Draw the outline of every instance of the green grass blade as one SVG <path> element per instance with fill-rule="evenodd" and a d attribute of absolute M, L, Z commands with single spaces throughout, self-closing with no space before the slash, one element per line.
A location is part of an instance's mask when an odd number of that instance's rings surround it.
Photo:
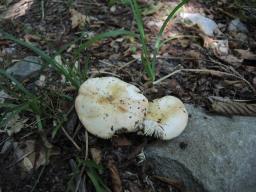
<path fill-rule="evenodd" d="M 41 117 L 38 115 L 36 115 L 36 119 L 37 125 L 39 131 L 43 131 L 43 127 Z"/>
<path fill-rule="evenodd" d="M 72 84 L 74 86 L 78 89 L 80 85 L 80 81 L 79 83 L 78 79 L 72 78 L 72 76 L 70 75 L 68 70 L 67 70 L 61 65 L 52 58 L 50 56 L 40 49 L 24 41 L 20 40 L 13 36 L 5 32 L 0 29 L 0 33 L 2 33 L 1 38 L 4 39 L 10 40 L 14 42 L 31 50 L 42 58 L 47 64 L 52 66 L 58 73 L 63 75 L 65 76 L 67 80 L 69 80 Z"/>
<path fill-rule="evenodd" d="M 106 187 L 108 186 L 103 185 L 102 186 L 103 182 L 100 177 L 99 177 L 97 173 L 94 169 L 90 168 L 87 170 L 87 174 L 92 182 L 95 188 L 96 192 L 107 192 L 111 191 Z"/>
<path fill-rule="evenodd" d="M 99 41 L 103 40 L 107 38 L 120 36 L 123 35 L 131 36 L 135 36 L 135 34 L 133 32 L 121 29 L 117 29 L 119 30 L 113 30 L 109 31 L 96 35 L 92 37 L 84 43 L 80 45 L 78 52 L 82 52 L 85 48 L 88 48 L 95 43 Z"/>
<path fill-rule="evenodd" d="M 18 114 L 23 111 L 27 111 L 29 108 L 29 106 L 26 102 L 25 104 L 17 105 L 18 106 L 13 106 L 9 108 L 2 114 L 0 114 L 0 128 L 5 125 L 6 125 L 7 122 L 17 114 Z M 6 105 L 5 107 L 7 107 Z"/>
<path fill-rule="evenodd" d="M 16 104 L 8 103 L 0 103 L 0 108 L 6 108 L 9 109 L 7 108 L 12 109 L 18 106 Z"/>
<path fill-rule="evenodd" d="M 141 12 L 136 0 L 130 0 L 130 5 L 131 5 L 135 20 L 139 31 L 141 40 L 144 46 L 145 44 L 146 46 L 146 41 L 145 36 L 144 27 L 141 15 Z"/>
<path fill-rule="evenodd" d="M 171 12 L 165 20 L 162 26 L 161 27 L 159 32 L 156 38 L 156 40 L 154 48 L 153 55 L 152 68 L 155 73 L 155 68 L 157 60 L 156 57 L 159 51 L 161 44 L 161 39 L 164 31 L 168 23 L 175 15 L 180 8 L 187 3 L 188 3 L 189 0 L 182 0 Z"/>
<path fill-rule="evenodd" d="M 88 176 L 93 184 L 95 188 L 96 192 L 110 192 L 109 188 L 105 185 L 103 181 L 100 177 L 98 173 L 99 173 L 103 171 L 103 167 L 102 166 L 95 163 L 95 161 L 91 160 L 84 160 L 78 159 L 78 164 L 81 164 L 85 166 L 86 168 L 86 172 Z"/>
<path fill-rule="evenodd" d="M 147 41 L 145 35 L 144 27 L 143 22 L 141 15 L 141 12 L 136 0 L 129 0 L 130 5 L 132 9 L 133 13 L 138 29 L 140 36 L 140 41 L 142 45 L 142 52 L 141 56 L 142 62 L 144 66 L 144 68 L 147 74 L 150 79 L 150 80 L 154 81 L 155 79 L 155 74 L 153 70 L 152 69 L 152 65 L 150 57 L 150 54 L 147 45 Z"/>
<path fill-rule="evenodd" d="M 0 69 L 0 76 L 3 76 L 7 78 L 13 82 L 14 84 L 15 82 L 15 87 L 26 95 L 30 96 L 34 96 L 28 91 L 27 91 L 25 87 L 18 81 L 4 70 Z"/>
<path fill-rule="evenodd" d="M 187 3 L 188 3 L 189 0 L 182 0 L 171 12 L 165 20 L 163 24 L 160 29 L 159 33 L 158 34 L 158 38 L 161 37 L 164 31 L 164 30 L 166 27 L 169 21 L 174 17 L 176 13 L 181 7 Z"/>

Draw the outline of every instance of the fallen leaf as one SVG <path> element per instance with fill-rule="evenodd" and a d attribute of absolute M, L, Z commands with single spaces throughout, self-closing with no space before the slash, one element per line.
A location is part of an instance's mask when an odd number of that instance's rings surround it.
<path fill-rule="evenodd" d="M 238 80 L 224 80 L 223 82 L 225 85 L 232 86 L 242 89 L 244 85 L 243 82 L 244 81 Z"/>
<path fill-rule="evenodd" d="M 244 59 L 240 59 L 236 57 L 233 55 L 229 55 L 225 56 L 216 56 L 223 61 L 228 63 L 235 67 L 238 67 L 242 64 L 243 60 Z"/>
<path fill-rule="evenodd" d="M 21 131 L 21 129 L 25 127 L 25 124 L 28 120 L 28 118 L 23 119 L 19 118 L 21 117 L 17 114 L 15 115 L 10 118 L 5 126 L 6 131 L 7 129 L 7 134 L 10 136 Z"/>
<path fill-rule="evenodd" d="M 186 48 L 189 47 L 191 42 L 189 41 L 191 40 L 185 39 L 178 39 L 178 43 L 180 44 L 182 48 Z"/>
<path fill-rule="evenodd" d="M 219 57 L 220 56 L 227 56 L 229 53 L 229 45 L 228 40 L 216 40 L 210 37 L 204 35 L 203 37 L 204 41 L 204 46 L 205 48 L 209 48 L 212 49 L 215 55 L 215 56 Z"/>
<path fill-rule="evenodd" d="M 150 4 L 145 8 L 143 9 L 142 14 L 144 16 L 152 15 L 160 10 L 164 5 L 163 3 L 159 2 L 158 2 L 155 4 L 152 3 Z"/>
<path fill-rule="evenodd" d="M 114 146 L 128 146 L 132 145 L 131 141 L 126 138 L 127 137 L 121 136 L 117 136 L 112 138 L 112 142 Z"/>
<path fill-rule="evenodd" d="M 210 110 L 211 112 L 215 112 L 219 114 L 226 115 L 239 115 L 252 116 L 256 116 L 256 104 L 255 102 L 253 103 L 245 101 L 234 101 L 227 99 L 221 99 L 223 100 L 217 99 L 219 100 L 213 99 L 211 97 L 210 101 L 211 103 Z"/>
<path fill-rule="evenodd" d="M 94 148 L 90 148 L 90 152 L 93 160 L 98 164 L 101 162 L 102 157 L 102 153 L 100 149 Z"/>
<path fill-rule="evenodd" d="M 154 177 L 153 175 L 153 178 L 158 179 L 158 180 L 167 184 L 175 188 L 176 189 L 178 189 L 180 191 L 184 191 L 184 183 L 182 181 L 171 179 L 166 177 L 160 176 L 155 175 Z"/>
<path fill-rule="evenodd" d="M 27 34 L 23 36 L 25 37 L 24 38 L 26 42 L 30 43 L 32 41 L 39 41 L 41 38 L 35 35 Z"/>
<path fill-rule="evenodd" d="M 71 19 L 72 29 L 76 28 L 77 27 L 84 27 L 86 23 L 89 23 L 89 17 L 82 14 L 74 9 L 70 9 Z"/>
<path fill-rule="evenodd" d="M 256 60 L 256 54 L 255 54 L 248 50 L 239 49 L 235 49 L 236 52 L 239 53 L 240 57 L 243 59 L 252 60 Z"/>
<path fill-rule="evenodd" d="M 33 169 L 37 169 L 41 166 L 46 164 L 47 160 L 47 157 L 46 152 L 43 147 L 40 147 L 39 151 L 36 151 L 36 144 L 35 140 L 26 140 L 26 141 L 18 143 L 15 142 L 14 144 L 15 148 L 14 152 L 17 160 L 22 160 L 19 164 L 22 169 L 26 172 L 30 172 Z"/>
<path fill-rule="evenodd" d="M 107 166 L 110 172 L 112 183 L 112 191 L 115 192 L 121 192 L 123 191 L 122 186 L 122 184 L 118 170 L 114 162 L 114 160 L 110 159 L 108 162 Z"/>
<path fill-rule="evenodd" d="M 1 14 L 0 15 L 0 20 L 11 19 L 15 19 L 26 14 L 26 13 L 31 7 L 34 2 L 34 0 L 21 0 L 13 4 L 9 7 L 8 8 L 6 11 Z"/>
<path fill-rule="evenodd" d="M 185 53 L 187 57 L 190 57 L 197 60 L 202 59 L 202 54 L 198 51 L 194 50 L 190 50 Z"/>

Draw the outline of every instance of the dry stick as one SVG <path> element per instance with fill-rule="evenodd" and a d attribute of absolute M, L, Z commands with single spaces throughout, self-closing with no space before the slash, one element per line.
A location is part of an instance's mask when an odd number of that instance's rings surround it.
<path fill-rule="evenodd" d="M 45 11 L 44 2 L 45 4 L 44 0 L 41 0 L 41 20 L 43 21 L 45 18 Z"/>
<path fill-rule="evenodd" d="M 106 65 L 113 66 L 114 68 L 115 65 L 107 61 L 103 60 L 99 60 L 99 62 Z"/>
<path fill-rule="evenodd" d="M 81 123 L 77 123 L 79 124 L 77 125 L 73 135 L 72 138 L 74 139 L 78 133 L 79 131 L 82 127 Z"/>
<path fill-rule="evenodd" d="M 215 76 L 221 77 L 223 76 L 227 76 L 237 78 L 244 81 L 252 90 L 255 94 L 256 92 L 256 91 L 252 85 L 245 79 L 242 77 L 232 74 L 225 72 L 218 71 L 214 70 L 206 69 L 180 69 L 178 70 L 177 70 L 163 77 L 158 80 L 153 82 L 153 85 L 155 85 L 168 78 L 178 73 L 185 72 L 192 72 L 205 74 L 209 74 Z"/>
<path fill-rule="evenodd" d="M 81 149 L 78 145 L 77 143 L 76 145 L 76 143 L 73 139 L 67 132 L 64 128 L 65 127 L 61 127 L 62 130 L 66 136 L 72 143 L 78 151 L 81 151 Z"/>
<path fill-rule="evenodd" d="M 223 70 L 227 70 L 234 73 L 238 78 L 239 76 L 241 81 L 242 80 L 246 82 L 253 91 L 255 94 L 255 90 L 253 86 L 245 79 L 244 78 L 239 72 L 234 69 L 235 68 L 231 66 L 227 66 L 223 64 L 222 63 L 217 61 L 210 57 L 210 61 L 222 67 L 223 68 L 225 69 Z"/>
<path fill-rule="evenodd" d="M 103 74 L 110 75 L 120 78 L 120 76 L 114 73 L 109 72 L 105 71 L 99 71 L 95 72 L 88 72 L 89 75 L 92 75 L 92 78 L 96 76 L 96 75 Z"/>
<path fill-rule="evenodd" d="M 243 78 L 232 66 L 228 66 L 223 64 L 222 63 L 217 61 L 210 57 L 210 62 L 214 63 L 220 66 L 225 70 L 232 72 L 236 75 L 242 78 Z"/>
<path fill-rule="evenodd" d="M 126 63 L 122 66 L 121 66 L 117 69 L 120 70 L 128 66 L 138 60 L 136 59 L 134 59 Z"/>

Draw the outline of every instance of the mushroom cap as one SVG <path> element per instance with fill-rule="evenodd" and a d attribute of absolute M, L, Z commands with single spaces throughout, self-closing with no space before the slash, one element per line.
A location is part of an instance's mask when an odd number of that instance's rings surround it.
<path fill-rule="evenodd" d="M 147 135 L 154 136 L 161 139 L 166 140 L 168 140 L 178 136 L 185 128 L 187 124 L 188 120 L 188 114 L 183 103 L 178 98 L 171 96 L 165 96 L 165 97 L 158 99 L 152 101 L 154 102 L 149 103 L 149 107 L 148 112 L 144 121 L 144 134 Z"/>
<path fill-rule="evenodd" d="M 100 78 L 93 78 L 89 79 L 82 84 L 75 102 L 75 107 L 79 118 L 82 123 L 90 133 L 101 138 L 111 138 L 115 133 L 126 132 L 135 132 L 143 122 L 147 111 L 148 105 L 148 101 L 146 97 L 142 94 L 138 88 L 119 79 L 114 77 L 102 77 Z"/>

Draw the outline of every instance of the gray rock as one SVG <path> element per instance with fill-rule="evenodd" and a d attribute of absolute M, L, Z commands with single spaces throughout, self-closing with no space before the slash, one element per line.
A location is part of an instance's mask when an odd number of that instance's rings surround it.
<path fill-rule="evenodd" d="M 33 76 L 42 69 L 41 61 L 38 57 L 32 56 L 28 56 L 22 60 L 17 62 L 12 66 L 7 69 L 6 72 L 12 75 L 17 78 L 17 79 L 22 81 L 23 80 L 25 79 Z"/>
<path fill-rule="evenodd" d="M 184 182 L 184 191 L 195 192 L 200 192 L 204 191 L 211 192 L 256 192 L 256 117 L 243 117 L 237 116 L 232 118 L 221 116 L 214 116 L 206 114 L 201 108 L 196 108 L 190 105 L 186 105 L 191 116 L 187 127 L 183 133 L 178 137 L 170 141 L 165 142 L 159 141 L 149 146 L 145 149 L 145 155 L 148 162 L 152 164 L 156 174 Z"/>
<path fill-rule="evenodd" d="M 244 23 L 241 22 L 240 19 L 234 19 L 236 20 L 232 20 L 229 25 L 228 28 L 229 32 L 239 32 L 248 33 L 248 30 Z"/>

